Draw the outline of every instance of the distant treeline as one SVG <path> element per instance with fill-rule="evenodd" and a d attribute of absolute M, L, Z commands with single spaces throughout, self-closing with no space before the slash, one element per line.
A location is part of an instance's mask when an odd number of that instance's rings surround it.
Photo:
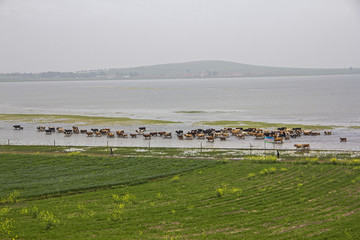
<path fill-rule="evenodd" d="M 193 62 L 168 64 L 129 68 L 117 68 L 71 72 L 54 72 L 28 73 L 6 73 L 0 74 L 0 81 L 25 80 L 49 80 L 104 79 L 161 79 L 184 78 L 196 78 L 239 77 L 259 77 L 282 76 L 299 76 L 322 75 L 360 74 L 360 69 L 351 67 L 335 69 L 307 68 L 291 68 L 273 67 L 250 65 L 231 62 L 219 61 L 197 61 Z"/>

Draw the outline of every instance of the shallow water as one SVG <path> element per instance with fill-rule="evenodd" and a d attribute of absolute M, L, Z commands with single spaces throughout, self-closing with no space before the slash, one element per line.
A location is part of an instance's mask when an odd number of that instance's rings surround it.
<path fill-rule="evenodd" d="M 126 117 L 146 119 L 157 119 L 190 122 L 202 120 L 210 121 L 215 120 L 244 120 L 291 123 L 308 123 L 338 125 L 360 125 L 360 96 L 357 92 L 360 88 L 360 74 L 350 76 L 328 76 L 261 78 L 202 79 L 139 80 L 83 81 L 27 82 L 0 82 L 0 113 L 31 113 L 93 115 Z"/>
<path fill-rule="evenodd" d="M 199 128 L 205 128 L 209 126 L 191 126 L 198 121 L 235 120 L 242 121 L 256 121 L 288 123 L 329 125 L 344 126 L 360 126 L 360 96 L 358 92 L 360 88 L 360 75 L 343 76 L 280 77 L 262 78 L 200 79 L 140 80 L 57 81 L 47 82 L 0 82 L 0 113 L 10 114 L 17 113 L 66 114 L 123 117 L 179 121 L 184 123 L 164 126 L 148 126 L 149 131 L 174 131 L 179 129 L 188 130 Z M 213 144 L 202 140 L 181 141 L 174 138 L 170 139 L 154 138 L 150 141 L 141 138 L 129 139 L 88 138 L 82 135 L 74 135 L 68 138 L 58 134 L 47 136 L 43 133 L 36 132 L 36 124 L 26 124 L 23 131 L 12 130 L 13 123 L 0 122 L 0 143 L 7 144 L 8 140 L 14 144 L 53 144 L 54 140 L 57 145 L 86 145 L 149 146 L 153 146 L 198 147 L 242 147 L 247 148 L 251 146 L 259 148 L 269 147 L 273 149 L 273 145 L 266 146 L 263 141 L 249 139 L 244 141 L 230 138 L 227 142 L 217 141 Z M 356 150 L 360 148 L 359 130 L 340 128 L 336 128 L 333 136 L 304 137 L 297 139 L 291 140 L 281 145 L 277 144 L 275 148 L 293 148 L 294 143 L 310 143 L 314 149 L 349 149 Z M 137 127 L 116 126 L 114 130 L 124 129 L 129 132 L 134 132 Z M 346 143 L 339 143 L 339 137 L 346 137 L 350 140 Z M 58 126 L 65 126 L 60 122 Z M 93 126 L 99 128 L 103 126 Z"/>

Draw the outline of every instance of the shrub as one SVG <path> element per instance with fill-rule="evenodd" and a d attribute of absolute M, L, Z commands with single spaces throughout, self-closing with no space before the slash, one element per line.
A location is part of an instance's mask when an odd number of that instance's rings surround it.
<path fill-rule="evenodd" d="M 14 203 L 18 201 L 18 198 L 20 194 L 20 192 L 16 191 L 15 191 L 11 193 L 7 196 L 6 196 L 0 200 L 0 204 L 9 203 Z"/>
<path fill-rule="evenodd" d="M 227 190 L 228 185 L 226 183 L 222 183 L 216 190 L 216 195 L 217 197 L 221 197 L 225 195 L 224 194 L 228 191 Z"/>
<path fill-rule="evenodd" d="M 242 189 L 241 188 L 237 188 L 233 187 L 230 192 L 238 197 L 242 194 Z"/>
<path fill-rule="evenodd" d="M 3 235 L 7 237 L 9 236 L 12 230 L 14 221 L 15 220 L 6 218 L 4 221 L 0 222 L 0 229 L 1 235 Z"/>
<path fill-rule="evenodd" d="M 37 214 L 37 219 L 39 220 L 42 225 L 44 225 L 44 230 L 52 230 L 56 225 L 60 223 L 60 222 L 54 215 L 54 214 L 48 211 L 42 210 L 44 211 L 39 212 L 38 216 Z"/>
<path fill-rule="evenodd" d="M 111 220 L 115 221 L 123 219 L 122 218 L 122 213 L 123 215 L 125 205 L 123 204 L 117 204 L 115 208 L 116 209 L 113 209 L 110 216 Z"/>
<path fill-rule="evenodd" d="M 274 174 L 276 172 L 276 168 L 275 167 L 271 167 L 269 170 L 270 175 L 271 174 Z"/>
<path fill-rule="evenodd" d="M 122 198 L 122 202 L 125 203 L 131 204 L 135 203 L 136 197 L 135 195 L 127 193 L 128 194 L 125 194 Z"/>
<path fill-rule="evenodd" d="M 269 170 L 265 168 L 259 172 L 261 173 L 259 174 L 263 175 L 267 175 L 269 172 Z"/>
<path fill-rule="evenodd" d="M 171 179 L 172 182 L 179 182 L 180 180 L 180 175 L 177 175 L 172 178 Z"/>
<path fill-rule="evenodd" d="M 218 188 L 217 187 L 216 192 L 217 197 L 222 197 L 224 195 L 225 191 L 223 188 Z"/>
<path fill-rule="evenodd" d="M 7 207 L 0 209 L 0 216 L 7 214 L 7 213 L 11 210 Z"/>
<path fill-rule="evenodd" d="M 249 179 L 250 179 L 256 176 L 256 174 L 254 173 L 249 173 L 247 177 Z"/>
<path fill-rule="evenodd" d="M 332 164 L 337 165 L 338 163 L 338 162 L 336 158 L 331 158 L 330 161 Z"/>

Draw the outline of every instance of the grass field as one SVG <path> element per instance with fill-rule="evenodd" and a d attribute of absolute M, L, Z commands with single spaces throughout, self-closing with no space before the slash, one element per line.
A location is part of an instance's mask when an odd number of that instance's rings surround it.
<path fill-rule="evenodd" d="M 81 125 L 106 125 L 110 126 L 121 125 L 125 126 L 136 125 L 143 125 L 147 124 L 162 125 L 178 123 L 178 122 L 159 120 L 149 119 L 135 119 L 129 118 L 111 117 L 91 116 L 69 115 L 62 115 L 40 114 L 0 114 L 0 120 L 12 122 L 48 124 L 55 123 L 63 123 Z"/>
<path fill-rule="evenodd" d="M 154 149 L 122 148 L 116 149 L 114 157 L 109 158 L 107 148 L 92 148 L 82 149 L 82 153 L 66 153 L 66 149 L 58 147 L 1 146 L 0 151 L 0 239 L 203 239 L 360 239 L 360 160 L 353 154 L 339 154 L 321 155 L 317 152 L 306 155 L 304 153 L 284 155 L 279 162 L 274 156 L 251 156 L 240 151 L 216 151 L 204 152 L 179 149 Z"/>

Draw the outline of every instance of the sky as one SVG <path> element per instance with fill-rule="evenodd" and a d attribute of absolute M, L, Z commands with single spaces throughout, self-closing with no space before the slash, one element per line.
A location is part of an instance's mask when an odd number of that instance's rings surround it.
<path fill-rule="evenodd" d="M 203 0 L 0 0 L 0 73 L 22 72 L 69 71 L 131 67 L 204 60 L 219 60 L 258 65 L 284 67 L 339 68 L 360 67 L 360 0 Z"/>

